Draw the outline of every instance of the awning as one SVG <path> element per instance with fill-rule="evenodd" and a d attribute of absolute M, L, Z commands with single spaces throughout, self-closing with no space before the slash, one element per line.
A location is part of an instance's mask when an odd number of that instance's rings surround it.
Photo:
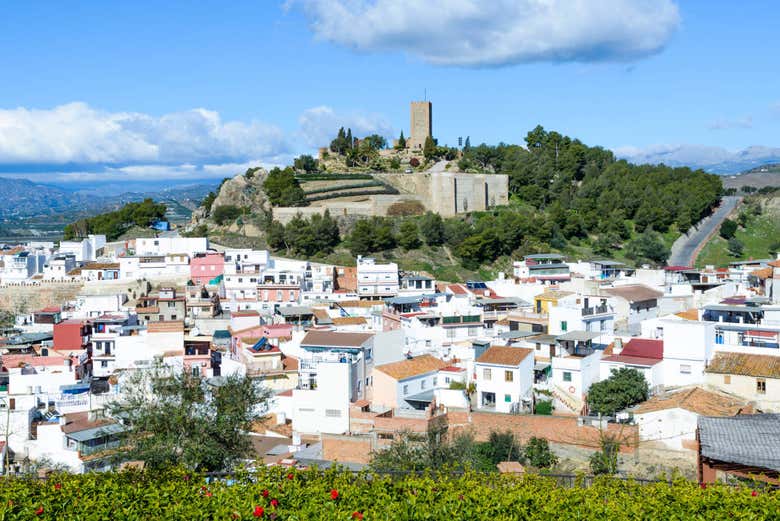
<path fill-rule="evenodd" d="M 567 341 L 584 342 L 592 340 L 599 337 L 604 333 L 600 332 L 575 331 L 572 331 L 556 337 L 557 340 L 562 341 Z"/>
<path fill-rule="evenodd" d="M 411 396 L 405 397 L 404 400 L 408 402 L 429 403 L 434 399 L 434 390 L 428 390 Z"/>
<path fill-rule="evenodd" d="M 546 362 L 536 362 L 534 366 L 534 370 L 537 371 L 543 371 L 550 367 L 551 364 Z"/>
<path fill-rule="evenodd" d="M 69 438 L 79 442 L 83 442 L 105 436 L 117 434 L 124 432 L 125 428 L 119 423 L 112 423 L 97 427 L 88 429 L 81 431 L 73 432 L 65 435 Z"/>

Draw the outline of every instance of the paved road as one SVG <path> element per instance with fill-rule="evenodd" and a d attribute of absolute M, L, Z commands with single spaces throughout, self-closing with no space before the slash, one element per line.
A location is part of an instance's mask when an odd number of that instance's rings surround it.
<path fill-rule="evenodd" d="M 694 257 L 698 249 L 734 209 L 742 198 L 735 196 L 728 196 L 722 198 L 721 204 L 712 214 L 701 221 L 686 234 L 676 240 L 671 249 L 671 253 L 668 264 L 678 266 L 692 266 L 695 261 Z"/>

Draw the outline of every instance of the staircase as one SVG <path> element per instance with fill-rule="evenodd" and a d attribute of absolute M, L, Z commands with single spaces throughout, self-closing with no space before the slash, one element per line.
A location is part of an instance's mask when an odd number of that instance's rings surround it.
<path fill-rule="evenodd" d="M 584 407 L 582 401 L 578 399 L 565 390 L 556 385 L 552 386 L 552 393 L 555 398 L 574 414 L 581 414 Z"/>

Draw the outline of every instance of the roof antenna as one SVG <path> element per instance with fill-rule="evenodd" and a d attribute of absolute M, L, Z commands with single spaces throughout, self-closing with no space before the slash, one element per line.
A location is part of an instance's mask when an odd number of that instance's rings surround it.
<path fill-rule="evenodd" d="M 424 101 L 427 101 L 427 88 L 424 88 Z"/>

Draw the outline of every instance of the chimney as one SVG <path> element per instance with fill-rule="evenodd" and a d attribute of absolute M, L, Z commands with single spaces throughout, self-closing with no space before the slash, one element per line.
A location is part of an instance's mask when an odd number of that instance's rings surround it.
<path fill-rule="evenodd" d="M 63 426 L 67 424 L 66 416 L 64 415 L 60 415 L 59 418 L 59 425 Z"/>
<path fill-rule="evenodd" d="M 87 417 L 89 422 L 95 422 L 97 419 L 97 411 L 93 410 L 89 410 L 91 411 L 88 411 L 88 417 Z"/>
<path fill-rule="evenodd" d="M 613 351 L 612 351 L 614 355 L 620 355 L 622 351 L 623 347 L 623 343 L 622 338 L 618 337 L 615 337 L 613 343 Z"/>

